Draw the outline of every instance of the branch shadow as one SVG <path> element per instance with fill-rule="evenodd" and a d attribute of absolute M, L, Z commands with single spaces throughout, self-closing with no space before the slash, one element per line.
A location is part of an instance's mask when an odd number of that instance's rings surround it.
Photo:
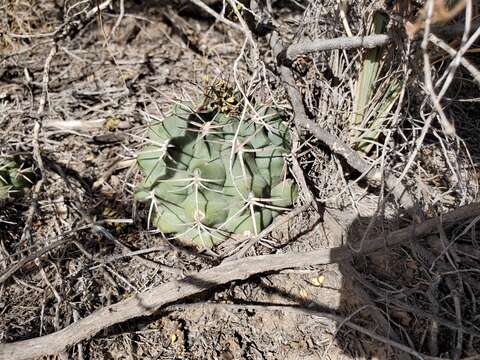
<path fill-rule="evenodd" d="M 215 294 L 224 293 L 233 287 L 260 289 L 262 295 L 253 299 L 231 296 L 224 298 L 245 316 L 244 322 L 254 313 L 270 313 L 269 308 L 280 311 L 282 306 L 289 307 L 284 310 L 304 310 L 302 314 L 297 316 L 294 325 L 302 329 L 305 336 L 313 338 L 320 336 L 308 327 L 308 312 L 330 314 L 329 320 L 335 323 L 334 334 L 325 333 L 346 356 L 385 359 L 411 359 L 417 357 L 432 357 L 445 356 L 452 358 L 480 353 L 478 337 L 480 333 L 480 320 L 469 310 L 470 300 L 462 298 L 462 316 L 460 324 L 455 315 L 455 300 L 448 286 L 449 281 L 458 274 L 451 272 L 445 273 L 445 266 L 450 269 L 447 259 L 437 255 L 436 260 L 444 271 L 442 274 L 437 267 L 431 269 L 431 261 L 426 263 L 421 258 L 420 246 L 435 257 L 437 253 L 433 245 L 438 239 L 437 234 L 432 234 L 423 239 L 413 239 L 400 247 L 383 249 L 367 256 L 357 254 L 352 261 L 341 261 L 336 264 L 314 267 L 310 273 L 321 274 L 327 279 L 318 286 L 309 286 L 309 277 L 292 269 L 292 276 L 273 271 L 256 275 L 242 281 L 236 281 L 232 284 L 219 284 L 201 279 L 193 275 L 179 281 L 194 287 L 207 290 L 161 308 L 154 317 L 167 313 L 172 305 L 179 306 L 183 304 L 200 308 L 215 305 L 209 302 Z M 343 246 L 331 255 L 333 259 L 344 260 L 351 249 L 361 248 L 362 238 L 376 237 L 407 225 L 401 216 L 385 217 L 368 217 L 356 216 L 347 228 Z M 365 332 L 383 337 L 382 341 L 374 340 L 368 335 L 352 328 L 342 318 L 364 328 Z M 299 279 L 307 293 L 297 291 Z M 276 322 L 279 327 L 290 328 L 291 324 Z M 420 240 L 428 241 L 425 246 L 416 244 Z M 255 346 L 261 350 L 263 344 L 259 341 Z M 326 349 L 314 348 L 321 352 Z M 294 336 L 286 332 L 284 336 Z M 458 224 L 464 228 L 465 224 Z"/>

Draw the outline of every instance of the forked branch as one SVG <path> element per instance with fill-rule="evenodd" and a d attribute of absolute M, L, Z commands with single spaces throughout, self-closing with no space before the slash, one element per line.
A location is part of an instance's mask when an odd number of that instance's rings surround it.
<path fill-rule="evenodd" d="M 480 202 L 456 209 L 447 214 L 399 230 L 386 235 L 377 237 L 366 242 L 361 253 L 355 253 L 347 247 L 340 247 L 328 249 L 321 249 L 309 252 L 257 256 L 224 263 L 216 267 L 196 273 L 178 280 L 174 280 L 120 302 L 103 308 L 57 332 L 45 336 L 13 343 L 0 345 L 0 360 L 14 360 L 29 359 L 62 352 L 69 347 L 83 340 L 90 338 L 103 329 L 108 327 L 134 318 L 153 314 L 165 305 L 173 303 L 188 297 L 236 280 L 244 280 L 254 275 L 286 269 L 348 261 L 359 255 L 363 256 L 388 247 L 398 246 L 408 241 L 423 237 L 436 231 L 439 223 L 445 229 L 460 222 L 480 215 Z"/>

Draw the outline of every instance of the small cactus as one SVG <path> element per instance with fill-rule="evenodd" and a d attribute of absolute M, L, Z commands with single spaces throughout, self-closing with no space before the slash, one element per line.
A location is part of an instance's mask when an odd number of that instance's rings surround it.
<path fill-rule="evenodd" d="M 0 157 L 0 201 L 4 201 L 10 198 L 20 195 L 25 189 L 30 187 L 33 184 L 34 174 L 31 168 L 27 168 L 19 165 L 15 160 L 8 158 Z"/>
<path fill-rule="evenodd" d="M 136 158 L 145 177 L 135 190 L 135 199 L 150 203 L 150 220 L 160 231 L 191 240 L 200 247 L 209 248 L 224 241 L 233 233 L 242 236 L 255 235 L 265 228 L 281 210 L 292 205 L 297 193 L 297 187 L 291 179 L 286 179 L 285 155 L 289 153 L 290 139 L 288 126 L 282 121 L 282 115 L 277 108 L 257 105 L 255 118 L 239 118 L 222 106 L 202 105 L 197 106 L 191 102 L 179 102 L 174 105 L 170 115 L 150 125 L 147 134 L 146 145 Z"/>

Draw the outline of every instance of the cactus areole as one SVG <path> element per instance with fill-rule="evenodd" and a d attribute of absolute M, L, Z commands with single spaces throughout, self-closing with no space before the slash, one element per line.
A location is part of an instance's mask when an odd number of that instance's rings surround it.
<path fill-rule="evenodd" d="M 218 109 L 200 110 L 191 102 L 181 102 L 174 105 L 170 115 L 159 121 L 151 123 L 147 133 L 146 144 L 136 158 L 145 177 L 135 190 L 135 199 L 150 203 L 149 221 L 164 233 L 171 233 L 178 237 L 191 240 L 200 247 L 209 248 L 225 240 L 233 234 L 243 237 L 256 235 L 272 222 L 273 218 L 286 208 L 292 205 L 297 193 L 297 188 L 294 182 L 286 177 L 285 155 L 289 153 L 290 143 L 289 129 L 278 110 L 267 106 L 257 106 L 254 115 L 242 118 L 225 113 Z"/>

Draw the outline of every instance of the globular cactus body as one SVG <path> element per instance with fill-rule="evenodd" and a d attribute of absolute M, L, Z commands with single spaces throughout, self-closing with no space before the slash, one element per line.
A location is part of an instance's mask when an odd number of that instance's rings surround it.
<path fill-rule="evenodd" d="M 284 208 L 292 205 L 297 193 L 295 182 L 286 178 L 285 156 L 290 146 L 289 128 L 282 120 L 281 112 L 272 107 L 256 107 L 256 118 L 241 118 L 223 112 L 216 108 L 205 107 L 197 111 L 191 101 L 174 104 L 171 115 L 158 122 L 151 124 L 147 133 L 147 143 L 136 159 L 145 176 L 143 182 L 137 187 L 135 195 L 138 200 L 150 202 L 153 213 L 152 222 L 160 231 L 191 240 L 201 247 L 209 248 L 223 241 L 232 234 L 243 236 L 257 234 L 272 222 L 273 218 Z"/>

